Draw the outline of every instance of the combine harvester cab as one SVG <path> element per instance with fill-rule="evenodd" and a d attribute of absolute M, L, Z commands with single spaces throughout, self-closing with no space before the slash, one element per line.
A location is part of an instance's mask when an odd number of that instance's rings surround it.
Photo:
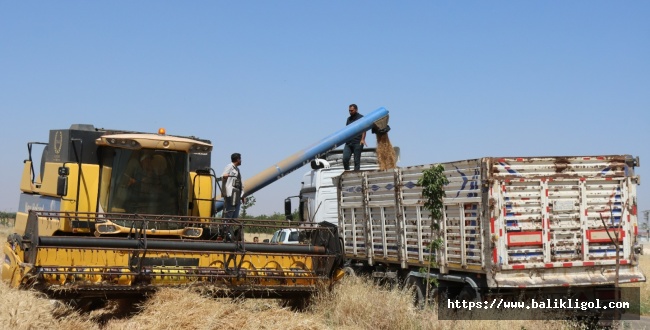
<path fill-rule="evenodd" d="M 2 278 L 13 287 L 36 289 L 56 299 L 113 298 L 140 297 L 161 287 L 196 286 L 208 289 L 214 296 L 236 296 L 290 298 L 308 296 L 321 285 L 338 279 L 342 253 L 335 227 L 307 224 L 300 229 L 311 231 L 310 241 L 295 245 L 255 244 L 237 240 L 252 225 L 258 227 L 274 227 L 274 223 L 214 219 L 217 179 L 210 167 L 211 142 L 207 140 L 167 135 L 162 129 L 158 134 L 97 129 L 90 125 L 74 125 L 69 129 L 51 130 L 49 143 L 28 143 L 29 159 L 25 161 L 21 184 L 20 203 L 16 218 L 15 231 L 4 245 L 5 260 L 2 267 Z M 46 145 L 40 164 L 32 164 L 32 147 L 38 144 Z"/>

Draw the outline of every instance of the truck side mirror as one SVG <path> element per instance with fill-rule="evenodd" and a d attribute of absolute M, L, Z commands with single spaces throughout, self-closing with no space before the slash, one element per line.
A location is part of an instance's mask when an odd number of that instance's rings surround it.
<path fill-rule="evenodd" d="M 293 220 L 293 218 L 291 210 L 291 200 L 288 198 L 286 198 L 284 202 L 285 218 L 289 221 Z"/>
<path fill-rule="evenodd" d="M 67 195 L 68 185 L 68 180 L 69 170 L 66 166 L 63 166 L 59 167 L 58 172 L 59 176 L 57 180 L 57 188 L 56 192 L 58 196 L 63 196 Z"/>

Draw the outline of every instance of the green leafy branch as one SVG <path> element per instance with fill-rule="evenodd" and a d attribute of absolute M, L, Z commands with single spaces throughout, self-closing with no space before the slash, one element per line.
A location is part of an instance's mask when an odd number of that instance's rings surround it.
<path fill-rule="evenodd" d="M 424 170 L 422 177 L 418 180 L 417 184 L 422 187 L 422 195 L 425 200 L 424 204 L 424 208 L 430 212 L 431 222 L 431 240 L 429 244 L 429 252 L 426 273 L 426 283 L 432 283 L 437 286 L 437 281 L 430 278 L 430 268 L 438 266 L 435 257 L 437 253 L 443 246 L 443 242 L 441 232 L 441 222 L 443 218 L 444 201 L 445 193 L 444 188 L 449 182 L 444 173 L 444 168 L 441 164 L 437 164 L 428 169 Z M 426 288 L 425 302 L 429 300 L 429 284 Z M 425 271 L 423 268 L 421 271 Z"/>

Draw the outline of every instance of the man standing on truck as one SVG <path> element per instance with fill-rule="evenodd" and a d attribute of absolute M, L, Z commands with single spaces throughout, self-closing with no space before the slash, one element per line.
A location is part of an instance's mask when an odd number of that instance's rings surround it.
<path fill-rule="evenodd" d="M 225 168 L 222 175 L 222 183 L 224 199 L 224 205 L 223 218 L 232 218 L 230 219 L 238 218 L 240 209 L 242 203 L 245 203 L 245 198 L 243 197 L 244 188 L 240 172 L 238 168 L 242 162 L 240 153 L 233 153 L 231 156 L 232 163 L 228 164 Z"/>
<path fill-rule="evenodd" d="M 366 132 L 364 131 L 347 141 L 344 147 L 343 154 L 343 164 L 346 171 L 350 170 L 350 159 L 353 152 L 354 155 L 354 170 L 356 171 L 360 170 L 361 155 L 362 151 L 364 145 L 366 145 L 365 140 Z M 355 121 L 363 117 L 364 116 L 358 113 L 358 108 L 356 104 L 350 104 L 349 107 L 349 112 L 350 116 L 347 118 L 346 125 L 349 125 Z"/>

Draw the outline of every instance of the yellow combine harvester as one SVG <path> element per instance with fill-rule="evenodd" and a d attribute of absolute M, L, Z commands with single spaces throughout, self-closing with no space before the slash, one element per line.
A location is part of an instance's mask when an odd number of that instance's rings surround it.
<path fill-rule="evenodd" d="M 165 286 L 196 286 L 206 288 L 216 296 L 235 296 L 285 298 L 302 298 L 342 277 L 342 252 L 336 226 L 301 223 L 301 231 L 310 239 L 303 244 L 289 245 L 245 242 L 236 239 L 250 227 L 274 227 L 272 222 L 257 221 L 253 223 L 215 218 L 215 203 L 219 180 L 210 166 L 211 142 L 203 139 L 166 135 L 162 128 L 157 134 L 98 129 L 90 125 L 72 125 L 69 129 L 51 130 L 48 143 L 28 142 L 29 158 L 25 161 L 20 187 L 21 193 L 14 234 L 10 235 L 4 247 L 5 259 L 2 268 L 2 279 L 14 287 L 37 289 L 55 299 L 112 298 L 138 297 Z M 41 162 L 33 162 L 32 147 L 44 145 Z"/>

